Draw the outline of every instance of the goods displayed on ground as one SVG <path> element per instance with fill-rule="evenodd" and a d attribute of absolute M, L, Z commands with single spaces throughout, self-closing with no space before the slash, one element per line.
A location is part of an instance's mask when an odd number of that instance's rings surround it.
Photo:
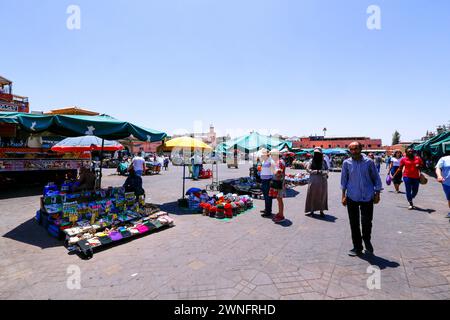
<path fill-rule="evenodd" d="M 292 163 L 291 168 L 294 169 L 301 170 L 305 170 L 307 165 L 308 161 L 295 160 Z"/>
<path fill-rule="evenodd" d="M 292 187 L 306 185 L 309 183 L 310 178 L 309 174 L 305 173 L 299 173 L 295 174 L 287 174 L 285 177 L 286 186 L 288 187 L 290 186 Z"/>
<path fill-rule="evenodd" d="M 123 160 L 119 162 L 117 166 L 117 172 L 119 175 L 126 176 L 128 173 L 129 165 L 130 167 L 130 162 L 126 160 L 122 159 Z"/>
<path fill-rule="evenodd" d="M 146 171 L 145 174 L 148 175 L 152 175 L 159 174 L 161 171 L 162 165 L 160 162 L 154 161 L 146 161 L 145 163 L 146 167 Z"/>
<path fill-rule="evenodd" d="M 341 171 L 342 169 L 343 162 L 347 159 L 347 156 L 345 155 L 333 155 L 330 160 L 332 165 L 330 169 L 330 171 Z"/>
<path fill-rule="evenodd" d="M 240 196 L 236 194 L 227 194 L 221 193 L 211 196 L 207 192 L 206 190 L 202 190 L 195 188 L 188 190 L 188 197 L 189 209 L 208 217 L 220 219 L 231 219 L 253 208 L 253 199 L 249 196 L 246 195 Z"/>
<path fill-rule="evenodd" d="M 36 214 L 36 219 L 40 225 L 47 229 L 50 235 L 60 240 L 65 239 L 64 244 L 70 252 L 80 252 L 84 257 L 91 258 L 94 251 L 107 245 L 116 244 L 123 240 L 147 234 L 157 229 L 174 226 L 174 220 L 166 213 L 159 210 L 158 206 L 145 203 L 144 196 L 137 197 L 133 192 L 127 194 L 123 187 L 103 189 L 96 191 L 89 191 L 78 193 L 70 193 L 71 187 L 71 182 L 67 182 L 60 186 L 51 183 L 44 188 L 44 195 L 41 199 L 41 207 Z"/>
<path fill-rule="evenodd" d="M 254 198 L 261 198 L 262 194 L 261 184 L 257 182 L 254 177 L 242 177 L 244 178 L 233 179 L 229 179 L 221 181 L 219 185 L 219 191 L 225 194 L 229 194 L 248 195 Z"/>
<path fill-rule="evenodd" d="M 200 171 L 199 178 L 202 179 L 211 179 L 213 175 L 213 173 L 211 169 L 203 169 Z"/>

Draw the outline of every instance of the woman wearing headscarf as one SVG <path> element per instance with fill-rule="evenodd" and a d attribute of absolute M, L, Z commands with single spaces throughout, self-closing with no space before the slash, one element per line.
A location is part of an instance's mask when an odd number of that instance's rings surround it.
<path fill-rule="evenodd" d="M 327 181 L 328 177 L 328 166 L 325 160 L 321 149 L 319 148 L 314 150 L 314 154 L 312 160 L 308 164 L 306 170 L 310 174 L 310 178 L 307 195 L 305 208 L 305 212 L 308 215 L 312 215 L 316 211 L 320 211 L 321 217 L 324 217 L 324 210 L 328 210 L 328 185 Z"/>

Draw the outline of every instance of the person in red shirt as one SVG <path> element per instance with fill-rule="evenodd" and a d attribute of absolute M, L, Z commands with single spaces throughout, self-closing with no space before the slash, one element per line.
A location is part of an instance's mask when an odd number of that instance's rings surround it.
<path fill-rule="evenodd" d="M 406 156 L 400 160 L 400 166 L 396 172 L 396 174 L 403 171 L 403 180 L 405 184 L 406 192 L 407 199 L 410 205 L 408 209 L 410 210 L 414 209 L 413 199 L 417 196 L 419 190 L 421 170 L 424 164 L 421 158 L 415 155 L 415 151 L 411 148 L 406 149 Z"/>

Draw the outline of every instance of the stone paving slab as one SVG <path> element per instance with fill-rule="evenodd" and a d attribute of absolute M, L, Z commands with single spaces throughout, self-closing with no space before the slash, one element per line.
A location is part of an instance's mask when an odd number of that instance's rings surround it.
<path fill-rule="evenodd" d="M 421 187 L 416 203 L 422 210 L 408 211 L 405 195 L 392 192 L 392 187 L 387 187 L 382 194 L 382 202 L 375 207 L 373 238 L 376 258 L 352 258 L 346 255 L 351 246 L 351 240 L 346 209 L 340 205 L 339 173 L 332 173 L 329 182 L 329 210 L 326 220 L 304 216 L 304 210 L 307 186 L 297 187 L 298 195 L 285 199 L 286 213 L 289 223 L 283 227 L 260 217 L 259 210 L 263 209 L 263 201 L 257 199 L 255 209 L 227 223 L 198 215 L 187 214 L 176 209 L 176 202 L 181 193 L 182 173 L 181 168 L 171 167 L 169 171 L 156 176 L 144 177 L 144 187 L 151 202 L 157 203 L 174 216 L 176 223 L 174 227 L 95 254 L 93 259 L 86 261 L 75 255 L 68 255 L 66 249 L 34 222 L 33 217 L 39 205 L 40 188 L 28 188 L 24 190 L 11 190 L 0 197 L 0 299 L 226 299 L 281 299 L 285 300 L 372 299 L 450 299 L 450 223 L 444 218 L 448 210 L 441 186 L 431 179 L 428 185 Z M 368 268 L 376 264 L 381 270 L 381 288 L 373 290 L 367 288 Z M 74 265 L 81 269 L 81 290 L 69 290 L 67 268 Z M 247 176 L 249 165 L 244 165 L 237 170 L 220 167 L 220 179 Z M 125 178 L 114 175 L 112 170 L 105 170 L 104 185 L 120 186 Z M 211 181 L 188 181 L 187 187 L 203 187 Z"/>

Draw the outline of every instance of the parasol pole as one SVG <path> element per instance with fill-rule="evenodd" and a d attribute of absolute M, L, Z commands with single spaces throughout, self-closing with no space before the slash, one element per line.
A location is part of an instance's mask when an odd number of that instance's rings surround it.
<path fill-rule="evenodd" d="M 185 179 L 186 181 L 185 174 L 186 166 L 184 162 L 183 165 L 183 188 L 182 199 L 185 199 Z"/>
<path fill-rule="evenodd" d="M 103 137 L 102 140 L 102 144 L 100 158 L 100 166 L 99 183 L 99 189 L 101 189 L 102 175 L 102 168 L 104 152 L 104 141 L 105 141 Z"/>

